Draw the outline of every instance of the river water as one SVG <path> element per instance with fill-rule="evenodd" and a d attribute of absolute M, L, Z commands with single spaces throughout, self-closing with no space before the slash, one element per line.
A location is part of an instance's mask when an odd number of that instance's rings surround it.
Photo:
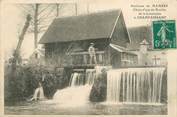
<path fill-rule="evenodd" d="M 94 73 L 95 74 L 94 70 L 89 70 L 87 74 L 87 79 L 85 84 L 81 73 L 73 73 L 70 84 L 70 86 L 64 89 L 60 90 L 57 91 L 54 96 L 52 100 L 35 101 L 29 102 L 26 101 L 24 102 L 17 103 L 12 106 L 5 106 L 5 114 L 14 115 L 48 115 L 162 115 L 167 114 L 167 104 L 163 104 L 158 101 L 132 101 L 134 100 L 126 101 L 126 100 L 121 102 L 118 97 L 119 97 L 120 93 L 119 89 L 119 82 L 116 81 L 121 79 L 120 75 L 116 75 L 116 78 L 113 73 L 110 74 L 112 75 L 108 77 L 108 90 L 109 92 L 107 101 L 100 103 L 94 103 L 89 101 L 89 96 L 93 82 L 95 77 Z M 137 81 L 133 84 L 137 84 L 141 86 L 146 81 L 144 74 L 141 79 L 142 83 L 138 80 L 136 80 L 138 77 L 136 78 L 128 77 L 125 79 L 131 79 L 126 82 L 126 86 L 131 88 L 125 88 L 127 93 L 128 94 L 132 94 L 130 90 L 134 91 L 139 92 L 144 86 L 139 89 L 133 86 L 128 86 L 135 80 L 132 80 L 133 78 Z M 153 92 L 154 89 L 157 89 L 155 84 L 155 86 L 150 89 L 153 89 L 149 91 Z M 151 77 L 154 78 L 161 78 L 161 74 L 160 76 L 156 77 Z M 132 73 L 128 76 L 132 76 L 131 74 L 135 72 L 131 72 Z M 142 96 L 142 94 L 137 93 L 139 94 L 136 94 Z M 140 71 L 142 70 L 136 70 L 136 72 Z M 148 75 L 147 79 L 150 79 Z M 158 73 L 162 73 L 160 72 L 155 72 Z M 119 70 L 115 73 L 119 72 Z M 153 82 L 157 84 L 155 81 Z M 155 97 L 159 97 L 158 95 Z M 156 93 L 159 94 L 161 93 Z M 112 102 L 114 103 L 109 103 Z"/>
<path fill-rule="evenodd" d="M 92 103 L 88 102 L 87 104 L 74 107 L 75 106 L 70 106 L 63 107 L 62 105 L 58 105 L 58 103 L 53 103 L 53 101 L 51 100 L 45 100 L 47 101 L 28 102 L 23 102 L 16 104 L 13 106 L 5 106 L 5 114 L 10 115 L 53 115 L 131 115 L 158 115 L 167 114 L 167 106 L 166 104 L 160 105 L 162 104 L 156 105 L 150 105 L 132 104 L 112 104 L 96 103 Z"/>

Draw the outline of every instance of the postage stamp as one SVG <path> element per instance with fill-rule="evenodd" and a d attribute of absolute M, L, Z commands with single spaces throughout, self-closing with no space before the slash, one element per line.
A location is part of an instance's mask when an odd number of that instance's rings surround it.
<path fill-rule="evenodd" d="M 161 20 L 159 21 L 153 21 L 153 37 L 154 49 L 159 49 L 172 48 L 176 48 L 176 33 L 175 20 Z"/>

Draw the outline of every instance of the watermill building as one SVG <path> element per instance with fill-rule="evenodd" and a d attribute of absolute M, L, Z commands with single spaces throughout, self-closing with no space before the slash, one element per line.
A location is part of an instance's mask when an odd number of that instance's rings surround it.
<path fill-rule="evenodd" d="M 57 67 L 67 67 L 78 68 L 82 67 L 87 68 L 92 68 L 96 65 L 89 63 L 89 55 L 88 50 L 90 43 L 94 43 L 94 46 L 96 50 L 97 65 L 106 66 L 111 66 L 117 68 L 123 65 L 129 65 L 137 63 L 137 55 L 130 52 L 126 51 L 126 45 L 131 42 L 124 20 L 121 10 L 110 10 L 112 11 L 107 11 L 89 14 L 85 15 L 65 17 L 61 18 L 56 18 L 49 27 L 48 29 L 42 37 L 40 43 L 45 45 L 45 57 L 47 65 L 53 65 Z"/>

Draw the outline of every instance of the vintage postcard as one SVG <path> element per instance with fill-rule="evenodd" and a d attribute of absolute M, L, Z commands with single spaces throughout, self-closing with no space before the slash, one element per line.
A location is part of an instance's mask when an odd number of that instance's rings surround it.
<path fill-rule="evenodd" d="M 160 116 L 177 117 L 177 29 L 177 0 L 27 0 L 1 0 L 1 9 L 0 52 L 1 77 L 0 88 L 0 116 L 20 116 L 31 116 L 35 115 L 42 116 L 77 116 L 81 115 L 88 116 L 123 116 L 127 115 L 132 116 Z"/>

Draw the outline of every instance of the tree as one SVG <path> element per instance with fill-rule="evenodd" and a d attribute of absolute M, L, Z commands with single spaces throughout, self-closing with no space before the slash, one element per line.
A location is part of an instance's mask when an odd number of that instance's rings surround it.
<path fill-rule="evenodd" d="M 60 3 L 50 4 L 46 4 L 36 3 L 34 4 L 22 4 L 18 5 L 21 10 L 22 10 L 23 14 L 23 15 L 30 14 L 32 17 L 32 22 L 28 32 L 34 34 L 34 45 L 35 49 L 37 48 L 37 44 L 39 35 L 39 33 L 46 31 L 47 28 L 54 18 L 58 17 L 60 12 L 59 11 L 63 6 L 65 4 Z M 75 9 L 74 9 L 77 16 L 78 14 L 78 7 L 77 3 L 71 3 L 75 5 Z M 87 11 L 89 9 L 88 7 Z"/>
<path fill-rule="evenodd" d="M 24 39 L 24 37 L 30 24 L 31 18 L 30 14 L 29 13 L 26 17 L 26 21 L 21 33 L 19 37 L 19 40 L 16 48 L 14 53 L 13 54 L 14 59 L 13 60 L 13 64 L 11 65 L 15 65 L 11 67 L 15 68 L 17 63 L 18 62 L 19 62 L 21 57 L 20 56 L 20 50 L 22 43 Z"/>
<path fill-rule="evenodd" d="M 76 2 L 75 4 L 75 9 L 76 17 L 78 14 L 78 6 Z"/>
<path fill-rule="evenodd" d="M 37 47 L 38 40 L 39 34 L 40 33 L 46 30 L 47 28 L 54 18 L 59 15 L 59 4 L 55 5 L 57 4 L 41 4 L 38 3 L 34 4 L 28 4 L 18 5 L 19 7 L 22 11 L 24 15 L 29 14 L 32 16 L 32 22 L 28 32 L 30 33 L 34 33 L 34 49 L 38 48 Z M 57 12 L 57 15 L 56 14 L 55 12 Z"/>
<path fill-rule="evenodd" d="M 56 6 L 56 17 L 60 16 L 59 15 L 59 9 L 61 8 L 61 4 L 57 3 Z"/>

